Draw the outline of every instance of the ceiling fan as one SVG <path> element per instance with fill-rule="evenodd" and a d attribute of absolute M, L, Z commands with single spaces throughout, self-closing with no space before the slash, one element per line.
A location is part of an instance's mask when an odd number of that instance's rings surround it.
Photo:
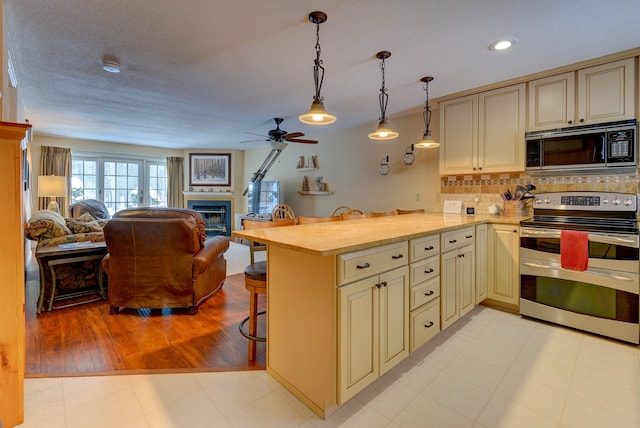
<path fill-rule="evenodd" d="M 270 142 L 274 148 L 283 149 L 286 145 L 287 142 L 291 142 L 309 144 L 316 144 L 319 142 L 315 140 L 297 138 L 306 135 L 301 132 L 296 132 L 290 133 L 280 128 L 280 124 L 285 120 L 281 118 L 273 118 L 276 124 L 276 128 L 268 131 L 268 134 L 265 141 Z M 247 143 L 261 140 L 249 140 L 247 141 L 242 141 L 239 143 Z"/>

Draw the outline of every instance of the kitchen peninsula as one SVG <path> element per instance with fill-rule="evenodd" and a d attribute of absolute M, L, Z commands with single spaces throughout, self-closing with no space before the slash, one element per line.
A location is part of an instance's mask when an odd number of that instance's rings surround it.
<path fill-rule="evenodd" d="M 428 214 L 410 214 L 348 221 L 311 224 L 233 232 L 234 237 L 265 243 L 268 247 L 267 372 L 282 384 L 322 418 L 328 417 L 339 407 L 440 331 L 440 306 L 443 311 L 442 319 L 445 327 L 476 304 L 474 284 L 475 274 L 475 229 L 493 223 L 512 225 L 515 233 L 521 217 L 501 217 Z M 458 274 L 473 287 L 467 292 L 460 290 Z M 429 329 L 427 333 L 416 331 L 424 326 Z M 451 318 L 445 315 L 450 311 L 457 316 Z M 444 262 L 450 254 L 451 264 Z M 450 282 L 454 288 L 448 292 Z"/>

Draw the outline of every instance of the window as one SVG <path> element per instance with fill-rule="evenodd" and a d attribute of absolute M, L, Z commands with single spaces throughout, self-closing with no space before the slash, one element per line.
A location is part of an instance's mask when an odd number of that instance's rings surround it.
<path fill-rule="evenodd" d="M 72 162 L 72 202 L 84 199 L 97 199 L 103 201 L 111 214 L 122 209 L 141 206 L 152 206 L 167 207 L 167 183 L 166 164 L 160 161 L 152 161 L 133 159 L 116 159 L 98 156 L 94 157 L 75 155 Z"/>

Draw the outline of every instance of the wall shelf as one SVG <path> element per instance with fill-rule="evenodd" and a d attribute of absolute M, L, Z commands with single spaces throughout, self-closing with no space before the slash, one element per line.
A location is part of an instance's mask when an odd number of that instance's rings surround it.
<path fill-rule="evenodd" d="M 333 193 L 334 192 L 328 191 L 298 191 L 298 194 L 303 195 L 329 195 Z"/>
<path fill-rule="evenodd" d="M 313 171 L 317 169 L 318 168 L 312 167 L 302 167 L 300 168 L 295 168 L 296 171 Z"/>

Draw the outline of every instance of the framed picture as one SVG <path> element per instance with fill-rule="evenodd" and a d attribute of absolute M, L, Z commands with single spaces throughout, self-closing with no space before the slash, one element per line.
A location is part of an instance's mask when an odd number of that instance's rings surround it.
<path fill-rule="evenodd" d="M 231 153 L 190 153 L 190 186 L 231 186 Z"/>

